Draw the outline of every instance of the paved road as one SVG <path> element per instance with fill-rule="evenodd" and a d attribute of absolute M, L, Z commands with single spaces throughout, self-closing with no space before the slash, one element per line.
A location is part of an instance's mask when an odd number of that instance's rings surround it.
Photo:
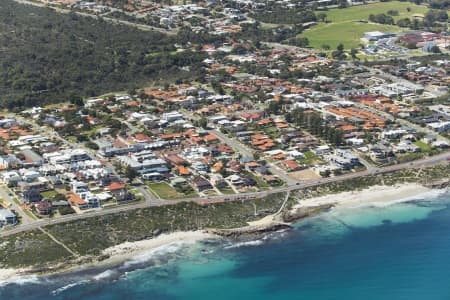
<path fill-rule="evenodd" d="M 138 186 L 137 188 L 142 195 L 143 195 L 146 202 L 149 206 L 156 206 L 165 204 L 167 201 L 162 199 L 158 199 L 155 195 L 150 192 L 145 185 L 140 185 L 142 186 Z"/>
<path fill-rule="evenodd" d="M 9 208 L 15 210 L 17 214 L 18 213 L 21 218 L 21 223 L 24 224 L 29 224 L 35 222 L 35 219 L 32 218 L 24 212 L 20 206 L 13 200 L 13 196 L 8 195 L 10 192 L 7 187 L 3 186 L 0 186 L 0 197 L 10 204 Z"/>
<path fill-rule="evenodd" d="M 237 151 L 245 157 L 249 157 L 253 158 L 254 151 L 245 145 L 241 143 L 237 140 L 229 137 L 225 134 L 215 129 L 211 129 L 207 131 L 218 136 L 221 141 L 227 144 Z M 298 181 L 291 177 L 283 170 L 279 167 L 272 163 L 268 163 L 267 166 L 269 170 L 272 174 L 276 175 L 283 180 L 288 184 L 296 184 Z M 182 110 L 183 114 L 187 115 L 191 119 L 195 120 L 200 118 L 200 117 L 187 110 Z"/>
<path fill-rule="evenodd" d="M 166 200 L 162 199 L 157 201 L 152 200 L 148 200 L 144 202 L 104 209 L 86 213 L 79 215 L 69 215 L 54 219 L 39 220 L 28 224 L 23 224 L 0 233 L 0 237 L 4 237 L 22 232 L 36 229 L 40 227 L 93 217 L 122 212 L 153 206 L 173 205 L 182 202 L 196 202 L 201 203 L 248 200 L 266 196 L 277 193 L 293 191 L 324 184 L 332 182 L 337 182 L 366 176 L 370 175 L 388 173 L 405 169 L 412 168 L 429 167 L 437 164 L 444 163 L 448 164 L 450 157 L 450 151 L 444 153 L 413 162 L 389 166 L 372 171 L 367 170 L 359 172 L 346 174 L 341 176 L 319 179 L 304 183 L 298 183 L 267 191 L 227 195 L 210 196 L 206 198 L 195 198 L 176 200 Z"/>
<path fill-rule="evenodd" d="M 225 134 L 224 134 L 217 130 L 211 130 L 209 131 L 213 133 L 216 135 L 223 141 L 230 146 L 235 149 L 240 153 L 247 157 L 253 157 L 253 151 L 235 139 L 230 138 Z M 283 180 L 288 184 L 294 184 L 298 182 L 277 166 L 272 163 L 268 163 L 267 165 L 269 170 L 272 174 L 276 175 Z"/>

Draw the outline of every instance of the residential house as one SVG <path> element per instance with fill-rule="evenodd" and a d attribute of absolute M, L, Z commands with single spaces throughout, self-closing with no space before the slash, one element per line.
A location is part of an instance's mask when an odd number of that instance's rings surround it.
<path fill-rule="evenodd" d="M 124 201 L 129 199 L 129 194 L 124 183 L 115 182 L 110 185 L 106 187 L 105 186 L 105 190 L 110 192 L 117 201 Z"/>
<path fill-rule="evenodd" d="M 48 201 L 40 201 L 33 204 L 38 214 L 43 216 L 48 215 L 50 215 L 52 211 L 52 202 Z"/>
<path fill-rule="evenodd" d="M 9 225 L 13 225 L 17 224 L 18 220 L 17 217 L 11 210 L 7 209 L 0 209 L 0 225 L 3 226 Z"/>
<path fill-rule="evenodd" d="M 213 188 L 210 182 L 204 178 L 200 176 L 196 176 L 192 179 L 192 183 L 194 184 L 198 191 L 202 191 L 211 189 Z"/>
<path fill-rule="evenodd" d="M 22 161 L 14 155 L 12 154 L 8 154 L 6 155 L 0 155 L 0 166 L 4 168 L 5 169 L 13 169 L 20 168 L 22 165 Z"/>

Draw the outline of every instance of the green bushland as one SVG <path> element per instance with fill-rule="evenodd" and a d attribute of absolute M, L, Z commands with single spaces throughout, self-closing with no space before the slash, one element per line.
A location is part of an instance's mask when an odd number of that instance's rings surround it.
<path fill-rule="evenodd" d="M 200 205 L 190 202 L 186 202 L 160 207 L 154 207 L 98 217 L 85 219 L 73 222 L 45 227 L 49 232 L 71 249 L 82 255 L 97 255 L 104 249 L 128 241 L 136 241 L 150 238 L 161 232 L 187 231 L 211 228 L 232 228 L 245 226 L 246 222 L 256 220 L 277 211 L 283 202 L 283 194 L 252 201 L 236 202 L 229 202 L 205 205 Z M 255 205 L 258 215 L 255 217 Z"/>
<path fill-rule="evenodd" d="M 241 202 L 232 202 L 204 205 L 200 205 L 190 202 L 184 202 L 172 205 L 142 209 L 80 220 L 46 227 L 45 229 L 61 242 L 80 255 L 99 255 L 103 249 L 129 241 L 137 241 L 154 237 L 161 233 L 195 230 L 210 228 L 232 228 L 245 226 L 247 221 L 253 221 L 277 211 L 281 205 L 284 197 L 281 193 L 267 198 Z M 63 248 L 57 244 L 39 230 L 35 230 L 2 238 L 0 245 L 0 267 L 27 267 L 31 266 L 42 268 L 69 260 L 73 257 Z M 255 206 L 259 214 L 255 216 Z"/>
<path fill-rule="evenodd" d="M 71 100 L 71 98 L 93 96 L 113 91 L 130 90 L 156 81 L 194 79 L 201 75 L 201 64 L 206 54 L 191 51 L 177 52 L 174 43 L 186 44 L 190 37 L 183 33 L 169 36 L 156 31 L 143 31 L 127 25 L 117 24 L 97 18 L 80 16 L 74 13 L 64 14 L 56 12 L 52 9 L 20 4 L 12 0 L 1 0 L 0 5 L 0 43 L 1 47 L 0 64 L 0 92 L 2 96 L 0 107 L 15 109 L 26 106 L 32 106 Z M 190 71 L 182 71 L 181 67 L 192 67 Z M 157 56 L 147 55 L 158 52 Z"/>
<path fill-rule="evenodd" d="M 61 246 L 57 244 L 45 234 L 38 230 L 33 230 L 35 231 L 26 232 L 0 239 L 0 266 L 7 267 L 43 266 L 43 265 L 66 261 L 73 258 L 69 252 Z"/>

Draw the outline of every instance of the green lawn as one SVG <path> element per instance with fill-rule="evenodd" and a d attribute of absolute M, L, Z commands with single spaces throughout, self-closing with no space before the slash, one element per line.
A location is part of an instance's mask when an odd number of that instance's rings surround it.
<path fill-rule="evenodd" d="M 174 199 L 179 198 L 181 194 L 180 194 L 172 187 L 166 183 L 162 182 L 160 183 L 154 183 L 148 184 L 148 186 L 152 192 L 161 198 L 166 199 Z"/>
<path fill-rule="evenodd" d="M 188 198 L 197 197 L 198 195 L 197 193 L 193 192 L 186 195 L 178 192 L 171 186 L 168 184 L 164 182 L 159 182 L 161 183 L 152 183 L 148 184 L 149 189 L 155 194 L 161 198 L 166 199 L 175 199 Z"/>
<path fill-rule="evenodd" d="M 400 27 L 388 25 L 376 24 L 357 23 L 352 21 L 348 21 L 341 23 L 336 23 L 320 24 L 303 32 L 300 36 L 308 38 L 310 47 L 321 49 L 324 44 L 330 45 L 331 49 L 335 49 L 341 42 L 346 49 L 355 48 L 359 48 L 360 40 L 366 31 L 398 32 L 402 30 Z"/>
<path fill-rule="evenodd" d="M 281 136 L 281 132 L 279 130 L 276 126 L 271 126 L 263 129 L 265 133 L 271 137 L 272 139 L 279 138 Z"/>
<path fill-rule="evenodd" d="M 304 153 L 305 157 L 306 158 L 300 159 L 299 158 L 298 163 L 308 165 L 312 164 L 316 162 L 321 162 L 321 161 L 320 157 L 319 157 L 312 152 L 310 151 L 308 151 Z"/>
<path fill-rule="evenodd" d="M 431 149 L 431 147 L 427 144 L 421 141 L 418 141 L 414 142 L 415 145 L 419 147 L 420 147 L 421 151 L 424 152 L 429 152 Z"/>
<path fill-rule="evenodd" d="M 55 190 L 51 190 L 43 192 L 40 193 L 43 198 L 47 198 L 52 199 L 58 194 Z"/>
<path fill-rule="evenodd" d="M 327 16 L 327 20 L 333 22 L 341 22 L 357 20 L 368 20 L 369 14 L 379 14 L 383 13 L 386 14 L 390 10 L 395 10 L 399 12 L 399 16 L 392 16 L 396 20 L 403 18 L 412 18 L 416 14 L 425 14 L 428 10 L 427 6 L 422 5 L 418 5 L 408 2 L 390 1 L 392 2 L 380 2 L 371 4 L 354 6 L 343 9 L 332 9 L 328 11 L 323 11 Z M 410 11 L 407 10 L 409 7 Z"/>
<path fill-rule="evenodd" d="M 235 194 L 235 192 L 230 188 L 226 189 L 219 189 L 220 191 L 221 192 L 226 195 L 233 194 Z"/>
<path fill-rule="evenodd" d="M 397 26 L 393 26 L 369 23 L 360 23 L 356 21 L 368 21 L 369 15 L 374 14 L 386 13 L 390 10 L 397 10 L 400 15 L 392 17 L 396 20 L 407 17 L 411 18 L 416 14 L 425 14 L 428 10 L 427 6 L 413 4 L 408 2 L 390 1 L 392 2 L 382 2 L 364 5 L 353 6 L 345 9 L 332 9 L 324 12 L 327 16 L 327 20 L 331 23 L 322 23 L 305 31 L 301 36 L 308 38 L 311 47 L 320 48 L 325 44 L 329 45 L 334 50 L 339 43 L 343 43 L 346 49 L 358 47 L 365 32 L 370 31 L 397 32 L 404 30 Z M 407 10 L 409 7 L 410 11 Z"/>
<path fill-rule="evenodd" d="M 263 180 L 260 176 L 258 176 L 255 174 L 251 172 L 244 172 L 247 174 L 251 176 L 253 180 L 255 180 L 257 184 L 257 187 L 261 189 L 268 189 L 270 187 L 267 182 Z"/>

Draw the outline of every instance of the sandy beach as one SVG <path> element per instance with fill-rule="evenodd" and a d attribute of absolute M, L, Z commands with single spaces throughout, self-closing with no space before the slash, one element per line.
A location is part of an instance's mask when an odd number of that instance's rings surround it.
<path fill-rule="evenodd" d="M 26 270 L 22 269 L 0 269 L 0 284 L 4 282 L 8 282 L 13 281 L 19 278 L 24 274 L 26 273 Z"/>
<path fill-rule="evenodd" d="M 185 243 L 187 244 L 194 243 L 201 240 L 215 238 L 217 236 L 201 231 L 190 231 L 186 232 L 177 232 L 166 234 L 162 234 L 157 237 L 152 239 L 133 242 L 128 242 L 111 247 L 103 250 L 102 255 L 107 255 L 111 258 L 98 262 L 92 262 L 78 265 L 74 265 L 67 268 L 63 268 L 50 273 L 60 273 L 73 272 L 95 267 L 111 266 L 120 264 L 132 259 L 137 256 L 169 246 L 173 244 Z M 0 285 L 3 283 L 14 282 L 33 275 L 33 269 L 0 269 Z"/>
<path fill-rule="evenodd" d="M 416 183 L 410 183 L 391 186 L 378 185 L 370 187 L 359 191 L 352 191 L 326 195 L 307 199 L 299 199 L 299 203 L 293 207 L 293 209 L 310 208 L 326 205 L 333 205 L 338 208 L 349 208 L 365 206 L 385 206 L 400 202 L 404 202 L 422 194 L 432 191 L 433 190 Z M 257 221 L 249 222 L 248 221 L 249 227 L 266 227 L 280 222 L 276 215 L 269 215 Z"/>
<path fill-rule="evenodd" d="M 332 194 L 313 198 L 300 200 L 298 205 L 294 208 L 307 207 L 312 207 L 321 205 L 332 204 L 338 207 L 347 207 L 347 208 L 363 206 L 383 206 L 395 203 L 408 201 L 412 198 L 431 191 L 433 190 L 419 184 L 413 183 L 409 183 L 407 184 L 403 184 L 391 186 L 381 186 L 379 185 L 370 187 L 366 189 L 359 191 L 344 192 L 336 194 Z"/>
<path fill-rule="evenodd" d="M 350 208 L 364 206 L 385 206 L 414 199 L 433 190 L 414 183 L 389 186 L 373 186 L 360 191 L 345 192 L 306 199 L 300 199 L 294 209 L 301 208 L 310 208 L 332 204 L 336 207 L 341 208 Z M 202 231 L 190 231 L 186 232 L 178 232 L 160 235 L 152 239 L 133 242 L 128 242 L 111 247 L 103 250 L 102 254 L 110 257 L 100 262 L 94 262 L 66 269 L 62 272 L 68 272 L 80 270 L 95 266 L 102 266 L 117 265 L 137 257 L 142 254 L 147 254 L 152 251 L 156 251 L 170 245 L 175 244 L 184 243 L 188 244 L 207 239 L 218 238 L 216 235 Z M 27 270 L 19 269 L 0 269 L 0 283 L 13 281 L 16 278 L 29 274 Z M 274 215 L 270 215 L 253 222 L 249 222 L 249 228 L 270 226 L 281 222 Z"/>
<path fill-rule="evenodd" d="M 100 263 L 102 264 L 113 264 L 122 262 L 132 258 L 137 255 L 173 244 L 180 243 L 193 243 L 202 240 L 214 238 L 218 238 L 215 235 L 201 231 L 190 231 L 186 232 L 177 232 L 159 235 L 158 237 L 152 239 L 133 242 L 127 242 L 106 249 L 102 251 L 102 254 L 110 256 L 110 258 Z"/>

